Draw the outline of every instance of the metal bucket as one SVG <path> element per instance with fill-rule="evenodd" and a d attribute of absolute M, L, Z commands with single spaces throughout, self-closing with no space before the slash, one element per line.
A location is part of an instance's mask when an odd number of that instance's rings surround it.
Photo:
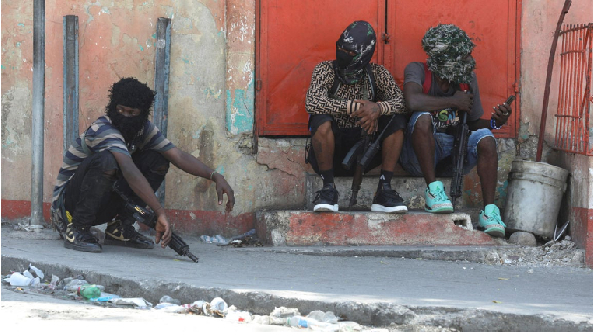
<path fill-rule="evenodd" d="M 558 213 L 561 205 L 562 196 L 567 186 L 568 170 L 551 165 L 547 163 L 521 160 L 513 160 L 512 169 L 509 175 L 507 198 L 504 219 L 507 228 L 517 231 L 523 231 L 546 237 L 552 237 L 556 226 Z"/>

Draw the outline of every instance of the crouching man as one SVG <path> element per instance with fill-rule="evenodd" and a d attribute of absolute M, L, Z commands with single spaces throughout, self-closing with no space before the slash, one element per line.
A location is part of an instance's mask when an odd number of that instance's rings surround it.
<path fill-rule="evenodd" d="M 105 244 L 115 244 L 142 249 L 153 248 L 154 242 L 135 230 L 133 214 L 127 213 L 124 200 L 113 190 L 113 185 L 139 206 L 149 206 L 157 217 L 155 242 L 165 248 L 171 240 L 171 225 L 163 208 L 154 193 L 162 183 L 171 163 L 190 174 L 214 181 L 219 204 L 222 204 L 223 194 L 227 194 L 226 210 L 231 211 L 235 203 L 234 193 L 225 178 L 189 154 L 182 151 L 169 141 L 148 119 L 155 93 L 146 85 L 133 78 L 123 78 L 112 86 L 105 115 L 100 117 L 73 143 L 65 154 L 53 193 L 52 210 L 52 222 L 64 239 L 64 248 L 87 252 L 101 252 L 102 248 L 98 241 L 89 231 L 92 226 L 108 223 L 105 233 Z"/>

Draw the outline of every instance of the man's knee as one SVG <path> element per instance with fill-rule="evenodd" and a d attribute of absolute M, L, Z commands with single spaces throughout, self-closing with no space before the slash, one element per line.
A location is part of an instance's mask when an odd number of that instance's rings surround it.
<path fill-rule="evenodd" d="M 328 137 L 333 132 L 332 127 L 332 122 L 330 121 L 326 121 L 319 125 L 317 129 L 313 134 L 313 138 L 318 139 L 324 139 Z"/>
<path fill-rule="evenodd" d="M 432 133 L 433 130 L 432 125 L 432 116 L 429 114 L 421 114 L 417 119 L 414 125 L 414 129 L 413 133 L 417 133 L 417 132 L 421 133 L 425 132 L 428 133 Z"/>
<path fill-rule="evenodd" d="M 496 153 L 496 142 L 494 137 L 492 136 L 487 136 L 480 139 L 477 145 L 477 149 L 478 153 Z"/>

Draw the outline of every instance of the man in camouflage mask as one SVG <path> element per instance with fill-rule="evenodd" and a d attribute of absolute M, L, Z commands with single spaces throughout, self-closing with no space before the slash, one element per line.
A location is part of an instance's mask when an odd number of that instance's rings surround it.
<path fill-rule="evenodd" d="M 468 140 L 466 160 L 463 173 L 468 173 L 475 165 L 480 179 L 484 209 L 480 212 L 479 225 L 487 233 L 493 236 L 505 237 L 505 225 L 501 219 L 499 209 L 494 203 L 495 189 L 497 184 L 498 158 L 494 136 L 491 130 L 506 123 L 512 111 L 509 105 L 498 105 L 491 114 L 491 119 L 483 119 L 484 114 L 475 70 L 475 62 L 471 54 L 474 44 L 464 31 L 452 24 L 441 24 L 428 30 L 422 40 L 422 46 L 428 57 L 426 62 L 413 62 L 408 64 L 404 71 L 404 96 L 411 113 L 407 128 L 400 161 L 403 168 L 412 176 L 423 176 L 427 186 L 424 194 L 426 211 L 434 213 L 449 213 L 454 211 L 453 205 L 446 195 L 444 185 L 436 176 L 447 176 L 452 170 L 452 151 L 455 138 L 453 129 L 461 120 L 459 111 L 466 111 L 466 122 L 471 132 Z"/>
<path fill-rule="evenodd" d="M 476 64 L 474 59 L 470 55 L 475 45 L 464 31 L 452 24 L 441 24 L 436 27 L 432 27 L 427 31 L 422 40 L 422 47 L 428 56 L 427 63 L 430 70 L 441 79 L 445 79 L 452 83 L 470 83 L 473 77 L 473 72 Z"/>

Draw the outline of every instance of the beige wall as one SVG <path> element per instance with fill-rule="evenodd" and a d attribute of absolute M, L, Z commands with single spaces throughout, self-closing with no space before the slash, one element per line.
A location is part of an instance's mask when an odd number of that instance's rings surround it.
<path fill-rule="evenodd" d="M 521 117 L 519 135 L 521 141 L 528 139 L 532 135 L 540 136 L 540 124 L 549 55 L 554 34 L 561 11 L 564 5 L 564 1 L 530 0 L 523 0 L 522 5 L 522 29 L 521 84 Z M 557 110 L 558 87 L 560 75 L 560 42 L 556 51 L 552 79 L 550 97 L 548 108 L 545 132 L 545 141 L 552 146 L 554 142 L 555 115 Z M 565 15 L 564 24 L 585 24 L 593 22 L 592 0 L 573 0 L 569 12 Z"/>

